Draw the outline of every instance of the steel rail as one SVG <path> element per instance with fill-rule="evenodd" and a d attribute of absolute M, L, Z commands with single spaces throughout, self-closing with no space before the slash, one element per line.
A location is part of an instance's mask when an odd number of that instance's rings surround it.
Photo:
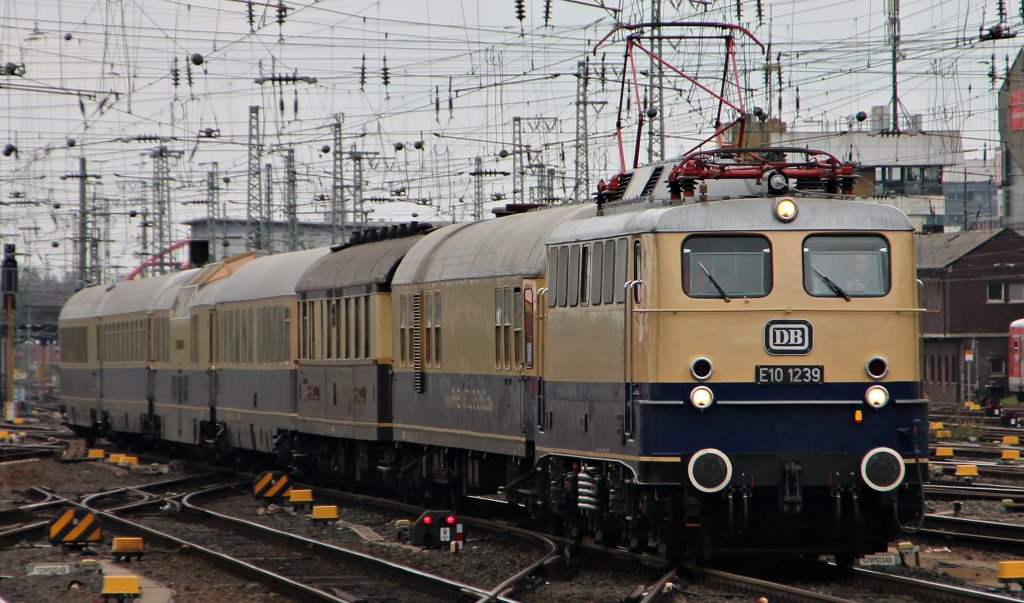
<path fill-rule="evenodd" d="M 440 593 L 445 599 L 453 601 L 461 600 L 474 601 L 489 593 L 483 589 L 447 579 L 403 565 L 376 558 L 362 553 L 275 529 L 256 522 L 224 515 L 204 508 L 194 503 L 194 499 L 222 490 L 238 486 L 242 484 L 231 484 L 211 487 L 191 493 L 183 498 L 182 504 L 185 509 L 208 518 L 212 518 L 235 527 L 284 542 L 291 546 L 315 551 L 340 558 L 375 572 L 386 574 L 395 578 L 408 580 L 411 576 L 427 585 L 427 590 L 432 594 Z"/>
<path fill-rule="evenodd" d="M 853 575 L 879 589 L 893 594 L 922 596 L 922 600 L 937 603 L 974 603 L 978 601 L 1000 603 L 1021 603 L 1021 598 L 955 586 L 929 582 L 924 580 L 891 574 L 863 568 L 849 568 Z"/>
<path fill-rule="evenodd" d="M 922 531 L 929 534 L 944 537 L 948 536 L 998 544 L 1015 545 L 1019 546 L 1024 544 L 1024 525 L 995 522 L 983 520 L 928 514 L 922 526 Z"/>
<path fill-rule="evenodd" d="M 348 603 L 345 599 L 339 598 L 318 589 L 301 584 L 290 579 L 240 560 L 131 521 L 117 515 L 112 511 L 104 511 L 90 506 L 109 492 L 86 497 L 79 506 L 89 509 L 107 521 L 124 527 L 134 532 L 164 543 L 178 547 L 182 550 L 193 554 L 230 572 L 248 579 L 254 579 L 267 585 L 279 593 L 305 601 L 327 601 L 333 603 Z M 136 502 L 131 508 L 155 504 L 157 501 L 150 500 L 141 505 Z"/>
<path fill-rule="evenodd" d="M 719 570 L 698 567 L 687 564 L 684 571 L 700 582 L 710 584 L 718 588 L 746 593 L 765 596 L 774 603 L 857 603 L 852 600 L 798 588 Z"/>

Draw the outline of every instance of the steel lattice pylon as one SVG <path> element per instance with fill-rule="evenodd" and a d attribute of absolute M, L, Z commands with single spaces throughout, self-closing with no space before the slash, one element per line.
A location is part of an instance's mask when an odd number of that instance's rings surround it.
<path fill-rule="evenodd" d="M 342 116 L 335 116 L 335 120 L 332 126 L 333 152 L 332 159 L 332 178 L 331 203 L 329 220 L 331 227 L 331 240 L 332 244 L 344 243 L 346 239 L 345 234 L 345 225 L 346 221 L 345 212 L 345 202 L 343 180 Z"/>
<path fill-rule="evenodd" d="M 249 106 L 249 119 L 247 175 L 248 179 L 247 186 L 246 221 L 247 232 L 246 241 L 246 250 L 262 249 L 262 239 L 260 235 L 261 223 L 260 219 L 262 200 L 262 183 L 260 162 L 262 153 L 262 145 L 260 141 L 259 106 Z"/>

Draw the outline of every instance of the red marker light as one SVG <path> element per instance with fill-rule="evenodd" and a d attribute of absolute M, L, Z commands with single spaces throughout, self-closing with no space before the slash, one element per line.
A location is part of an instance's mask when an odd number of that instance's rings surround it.
<path fill-rule="evenodd" d="M 423 523 L 426 525 L 430 525 L 432 522 L 432 517 L 428 515 L 425 515 L 423 519 Z"/>
<path fill-rule="evenodd" d="M 450 525 L 455 523 L 456 519 L 454 515 L 448 515 L 446 519 L 446 523 Z"/>

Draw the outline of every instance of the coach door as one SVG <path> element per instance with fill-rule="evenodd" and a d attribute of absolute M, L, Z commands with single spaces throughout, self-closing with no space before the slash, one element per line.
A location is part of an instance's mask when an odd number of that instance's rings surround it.
<path fill-rule="evenodd" d="M 534 279 L 523 280 L 521 292 L 521 304 L 516 304 L 516 337 L 517 349 L 521 351 L 521 372 L 523 376 L 520 393 L 523 399 L 521 420 L 524 432 L 528 441 L 533 441 L 535 429 L 543 430 L 545 426 L 544 417 L 548 416 L 544 398 L 544 386 L 542 368 L 543 321 L 540 313 L 544 306 L 541 298 L 543 290 Z"/>

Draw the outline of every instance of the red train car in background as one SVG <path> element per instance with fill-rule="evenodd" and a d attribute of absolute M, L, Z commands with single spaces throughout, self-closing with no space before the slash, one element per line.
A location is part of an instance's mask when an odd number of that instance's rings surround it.
<path fill-rule="evenodd" d="M 1024 318 L 1013 321 L 1009 326 L 1008 375 L 1009 391 L 1017 396 L 1018 401 L 1024 401 L 1024 372 L 1021 367 L 1024 363 L 1024 328 Z"/>

